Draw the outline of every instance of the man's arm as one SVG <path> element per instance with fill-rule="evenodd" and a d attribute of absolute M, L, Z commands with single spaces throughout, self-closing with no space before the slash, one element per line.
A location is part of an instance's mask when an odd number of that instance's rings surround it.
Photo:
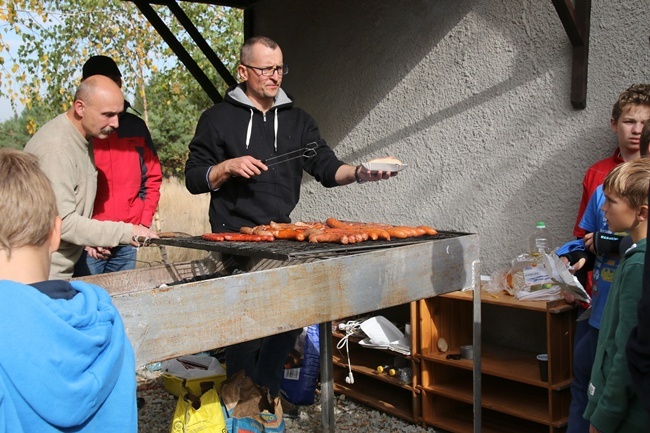
<path fill-rule="evenodd" d="M 361 165 L 357 166 L 353 166 L 348 164 L 343 164 L 336 172 L 335 178 L 338 185 L 347 185 L 355 182 L 362 183 L 370 181 L 376 181 L 388 179 L 395 174 L 391 172 L 374 171 L 370 171 Z"/>
<path fill-rule="evenodd" d="M 220 187 L 230 176 L 227 172 L 221 169 L 215 170 L 217 165 L 223 161 L 223 156 L 218 146 L 219 140 L 219 135 L 213 122 L 209 117 L 208 110 L 201 115 L 197 124 L 195 134 L 189 144 L 189 154 L 185 166 L 185 184 L 188 191 L 193 194 L 201 194 L 213 191 Z"/>
<path fill-rule="evenodd" d="M 51 151 L 44 155 L 38 154 L 41 167 L 50 180 L 56 196 L 58 212 L 62 219 L 61 240 L 77 245 L 104 246 L 115 246 L 119 244 L 136 244 L 133 240 L 134 235 L 140 236 L 157 237 L 157 235 L 144 227 L 121 222 L 99 221 L 84 216 L 78 213 L 76 207 L 75 190 L 77 186 L 72 177 L 76 170 L 70 158 L 64 153 Z"/>
<path fill-rule="evenodd" d="M 259 175 L 264 171 L 268 170 L 267 166 L 257 159 L 248 155 L 241 157 L 226 160 L 210 167 L 208 175 L 208 181 L 211 189 L 215 190 L 232 177 L 242 177 L 247 179 Z"/>

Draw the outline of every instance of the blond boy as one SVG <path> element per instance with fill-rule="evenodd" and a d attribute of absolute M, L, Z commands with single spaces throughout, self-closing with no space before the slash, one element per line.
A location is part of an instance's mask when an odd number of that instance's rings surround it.
<path fill-rule="evenodd" d="M 100 288 L 80 281 L 48 280 L 52 252 L 59 246 L 61 227 L 54 192 L 48 179 L 40 168 L 37 157 L 24 152 L 0 148 L 0 271 L 0 334 L 3 340 L 0 355 L 0 430 L 15 433 L 30 432 L 49 433 L 64 431 L 91 432 L 137 432 L 135 365 L 133 350 L 125 334 L 122 321 L 107 292 Z"/>
<path fill-rule="evenodd" d="M 626 252 L 623 261 L 617 268 L 602 317 L 595 358 L 588 388 L 588 404 L 583 417 L 590 422 L 590 433 L 636 432 L 645 431 L 647 424 L 647 415 L 640 403 L 638 396 L 633 391 L 625 351 L 625 346 L 630 332 L 637 323 L 636 309 L 642 292 L 642 280 L 646 243 L 648 211 L 648 196 L 650 181 L 650 159 L 643 158 L 618 165 L 605 179 L 603 188 L 606 199 L 602 209 L 610 229 L 614 232 L 628 232 L 634 243 Z"/>

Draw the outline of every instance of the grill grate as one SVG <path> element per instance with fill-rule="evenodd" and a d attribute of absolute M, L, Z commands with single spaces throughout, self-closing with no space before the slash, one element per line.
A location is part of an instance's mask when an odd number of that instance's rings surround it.
<path fill-rule="evenodd" d="M 331 243 L 319 243 L 301 242 L 286 240 L 276 240 L 272 242 L 215 242 L 206 240 L 198 236 L 185 238 L 163 239 L 152 239 L 151 243 L 170 246 L 203 250 L 235 255 L 280 260 L 291 260 L 296 259 L 319 258 L 362 252 L 377 249 L 402 246 L 437 240 L 446 239 L 467 235 L 466 233 L 447 231 L 442 231 L 434 236 L 424 236 L 400 239 L 369 241 L 346 245 Z"/>

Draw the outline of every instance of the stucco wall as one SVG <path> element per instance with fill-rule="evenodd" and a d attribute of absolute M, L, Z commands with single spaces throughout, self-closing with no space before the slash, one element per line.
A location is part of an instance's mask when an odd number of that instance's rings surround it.
<path fill-rule="evenodd" d="M 255 33 L 267 35 L 279 42 L 290 70 L 282 85 L 318 122 L 323 136 L 343 160 L 355 164 L 377 157 L 393 154 L 410 166 L 396 178 L 385 182 L 325 189 L 310 178 L 305 180 L 301 202 L 292 216 L 294 220 L 326 219 L 327 215 L 353 220 L 389 222 L 395 224 L 428 224 L 440 229 L 479 233 L 481 242 L 482 274 L 489 274 L 527 249 L 527 238 L 536 221 L 545 221 L 559 242 L 571 239 L 581 192 L 581 181 L 587 166 L 612 153 L 617 143 L 609 127 L 610 109 L 619 92 L 634 82 L 648 82 L 650 6 L 648 0 L 592 1 L 587 109 L 574 111 L 570 103 L 571 45 L 551 1 L 529 0 L 330 1 L 270 0 L 255 7 Z"/>

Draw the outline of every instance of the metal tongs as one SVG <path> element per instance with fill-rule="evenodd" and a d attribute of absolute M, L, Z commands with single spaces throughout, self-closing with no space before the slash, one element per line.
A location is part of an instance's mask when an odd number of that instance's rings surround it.
<path fill-rule="evenodd" d="M 267 167 L 286 162 L 294 159 L 303 158 L 303 157 L 308 159 L 313 157 L 317 154 L 316 150 L 317 144 L 315 141 L 310 143 L 306 144 L 304 148 L 299 149 L 292 151 L 279 155 L 262 160 L 261 162 L 265 164 Z"/>

